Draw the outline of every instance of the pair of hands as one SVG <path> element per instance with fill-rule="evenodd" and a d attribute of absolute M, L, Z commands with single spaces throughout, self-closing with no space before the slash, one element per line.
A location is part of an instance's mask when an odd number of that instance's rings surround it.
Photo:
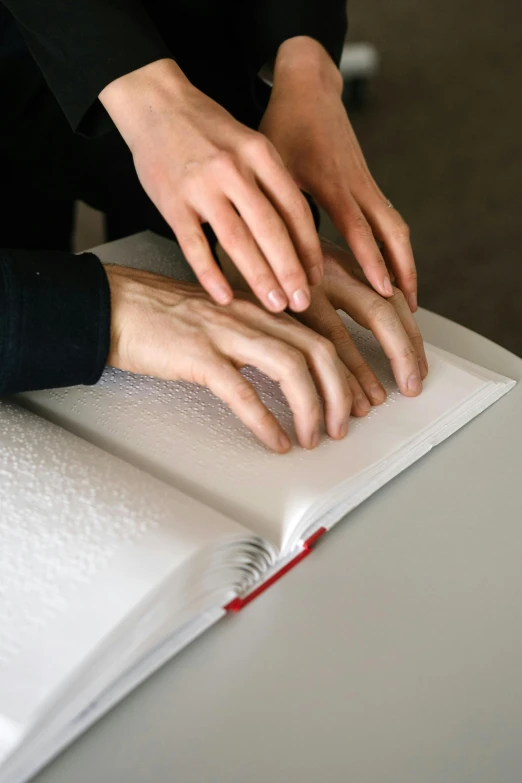
<path fill-rule="evenodd" d="M 341 307 L 364 327 L 372 330 L 389 358 L 400 389 L 407 396 L 418 395 L 427 370 L 426 358 L 418 328 L 399 289 L 386 301 L 366 283 L 358 265 L 350 254 L 325 240 L 321 240 L 324 269 L 323 283 L 313 289 L 311 307 L 298 320 L 285 313 L 273 314 L 253 302 L 251 295 L 238 290 L 229 306 L 218 305 L 199 285 L 181 283 L 155 274 L 114 266 L 106 266 L 111 291 L 112 307 L 110 364 L 121 369 L 171 380 L 184 380 L 204 385 L 226 402 L 247 427 L 269 448 L 282 454 L 292 447 L 288 435 L 259 398 L 254 388 L 238 371 L 245 365 L 254 365 L 280 384 L 292 411 L 298 442 L 307 449 L 318 445 L 323 424 L 331 438 L 340 439 L 347 434 L 351 414 L 362 416 L 386 398 L 385 390 L 358 351 L 335 310 Z"/>
<path fill-rule="evenodd" d="M 384 297 L 394 296 L 385 261 L 389 264 L 413 312 L 417 308 L 415 266 L 405 223 L 379 190 L 369 172 L 341 101 L 342 77 L 322 45 L 310 38 L 302 36 L 286 40 L 278 50 L 274 70 L 274 88 L 258 133 L 245 127 L 214 101 L 193 86 L 173 60 L 160 60 L 113 81 L 99 96 L 132 151 L 136 170 L 144 189 L 174 231 L 185 256 L 205 290 L 220 304 L 229 304 L 233 290 L 216 264 L 200 225 L 208 221 L 226 251 L 262 305 L 270 312 L 305 311 L 311 302 L 310 286 L 319 284 L 325 267 L 310 210 L 299 188 L 311 193 L 329 215 L 347 242 L 371 285 Z"/>

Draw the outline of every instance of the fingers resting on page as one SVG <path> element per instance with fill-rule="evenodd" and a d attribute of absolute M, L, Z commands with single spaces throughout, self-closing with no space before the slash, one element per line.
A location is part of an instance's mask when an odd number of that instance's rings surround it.
<path fill-rule="evenodd" d="M 304 323 L 333 342 L 340 357 L 354 377 L 351 384 L 354 400 L 354 415 L 363 415 L 369 411 L 371 405 L 381 404 L 386 398 L 385 389 L 369 365 L 361 355 L 337 311 L 344 311 L 357 323 L 372 332 L 389 360 L 400 392 L 407 396 L 417 396 L 422 390 L 422 383 L 428 373 L 428 364 L 420 330 L 401 290 L 393 285 L 392 297 L 381 297 L 369 284 L 357 261 L 352 254 L 326 239 L 321 237 L 324 265 L 323 283 L 313 289 L 311 306 L 307 311 L 296 316 Z"/>
<path fill-rule="evenodd" d="M 375 336 L 389 360 L 399 389 L 405 396 L 416 396 L 422 391 L 422 383 L 428 372 L 428 365 L 420 330 L 402 292 L 393 285 L 392 297 L 382 297 L 372 288 L 358 262 L 350 251 L 344 250 L 326 238 L 320 237 L 324 268 L 322 284 L 312 287 L 312 303 L 306 311 L 294 315 L 301 322 L 332 342 L 341 360 L 349 372 L 348 380 L 352 395 L 352 415 L 365 416 L 372 406 L 381 404 L 386 398 L 386 392 L 382 384 L 357 348 L 337 310 L 342 310 L 361 326 L 370 330 Z M 224 272 L 235 288 L 247 290 L 246 284 L 221 248 L 218 247 L 218 255 Z"/>
<path fill-rule="evenodd" d="M 108 364 L 121 369 L 169 380 L 184 380 L 204 385 L 221 398 L 262 443 L 275 452 L 284 453 L 292 447 L 289 435 L 260 398 L 255 388 L 239 371 L 246 365 L 254 365 L 280 385 L 292 412 L 297 441 L 307 449 L 318 445 L 323 426 L 330 437 L 337 439 L 346 436 L 352 404 L 350 374 L 331 342 L 286 314 L 271 314 L 239 293 L 228 306 L 217 305 L 198 285 L 182 283 L 154 274 L 110 265 L 106 267 L 111 291 L 111 344 Z"/>

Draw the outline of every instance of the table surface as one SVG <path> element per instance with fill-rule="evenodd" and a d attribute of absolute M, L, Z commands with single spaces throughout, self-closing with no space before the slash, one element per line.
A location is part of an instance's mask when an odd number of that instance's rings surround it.
<path fill-rule="evenodd" d="M 504 398 L 369 499 L 319 542 L 312 556 L 237 615 L 229 616 L 182 652 L 104 718 L 36 778 L 39 783 L 90 783 L 94 780 L 133 783 L 262 783 L 270 782 L 349 783 L 519 783 L 522 778 L 522 488 L 522 387 L 521 383 Z M 420 311 L 419 322 L 427 341 L 519 380 L 522 376 L 522 361 L 478 335 L 429 312 Z"/>

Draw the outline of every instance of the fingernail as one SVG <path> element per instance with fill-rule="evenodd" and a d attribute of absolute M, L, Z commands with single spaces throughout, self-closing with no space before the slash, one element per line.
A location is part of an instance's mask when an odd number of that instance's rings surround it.
<path fill-rule="evenodd" d="M 290 440 L 288 437 L 285 433 L 282 433 L 279 437 L 279 443 L 281 450 L 286 451 L 290 450 L 291 444 Z"/>
<path fill-rule="evenodd" d="M 311 269 L 309 275 L 311 285 L 318 285 L 322 282 L 323 276 L 322 270 L 320 266 L 316 266 Z"/>
<path fill-rule="evenodd" d="M 411 312 L 415 312 L 418 308 L 417 300 L 417 296 L 415 293 L 411 293 L 408 297 L 408 302 Z"/>
<path fill-rule="evenodd" d="M 230 290 L 224 286 L 217 285 L 212 289 L 214 298 L 221 304 L 227 304 L 233 299 L 232 294 Z"/>
<path fill-rule="evenodd" d="M 303 289 L 298 289 L 293 293 L 292 298 L 293 304 L 296 309 L 300 311 L 306 309 L 310 303 L 310 297 L 308 293 Z"/>
<path fill-rule="evenodd" d="M 310 447 L 311 448 L 313 449 L 317 447 L 319 443 L 320 438 L 320 434 L 318 429 L 315 429 L 313 433 L 311 438 Z"/>
<path fill-rule="evenodd" d="M 349 427 L 349 419 L 347 419 L 340 425 L 339 430 L 339 437 L 342 438 L 346 437 Z"/>
<path fill-rule="evenodd" d="M 416 373 L 412 373 L 409 377 L 407 381 L 407 387 L 410 392 L 416 393 L 421 391 L 422 387 L 421 381 L 419 375 Z"/>
<path fill-rule="evenodd" d="M 393 290 L 391 282 L 388 276 L 385 276 L 383 280 L 383 287 L 386 294 L 390 296 L 393 295 Z"/>
<path fill-rule="evenodd" d="M 359 411 L 363 411 L 368 414 L 371 406 L 368 400 L 364 395 L 361 394 L 356 397 L 355 402 L 357 407 Z"/>
<path fill-rule="evenodd" d="M 370 388 L 369 392 L 373 400 L 377 402 L 381 402 L 385 400 L 386 396 L 386 392 L 381 386 L 377 384 L 373 384 Z"/>
<path fill-rule="evenodd" d="M 270 302 L 272 306 L 280 310 L 284 309 L 287 305 L 287 300 L 282 291 L 275 289 L 270 291 L 267 297 Z"/>

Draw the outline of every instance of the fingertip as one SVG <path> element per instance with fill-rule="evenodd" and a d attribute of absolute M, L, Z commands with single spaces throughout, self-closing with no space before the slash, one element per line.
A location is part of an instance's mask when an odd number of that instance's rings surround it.
<path fill-rule="evenodd" d="M 382 283 L 382 287 L 384 295 L 388 297 L 393 296 L 394 293 L 390 278 L 386 275 L 383 279 Z"/>
<path fill-rule="evenodd" d="M 373 405 L 379 405 L 383 403 L 386 399 L 387 395 L 385 390 L 380 384 L 376 383 L 370 387 L 369 392 L 370 398 Z"/>
<path fill-rule="evenodd" d="M 419 357 L 419 368 L 421 376 L 422 381 L 423 380 L 427 377 L 429 370 L 427 362 L 422 356 L 420 359 Z"/>
<path fill-rule="evenodd" d="M 345 438 L 348 433 L 349 427 L 349 417 L 343 421 L 339 429 L 339 439 L 341 439 Z"/>
<path fill-rule="evenodd" d="M 299 288 L 292 293 L 290 300 L 290 308 L 295 312 L 301 312 L 305 310 L 309 307 L 311 300 L 310 292 L 308 288 Z"/>
<path fill-rule="evenodd" d="M 269 309 L 273 312 L 282 312 L 288 305 L 288 301 L 286 297 L 282 291 L 278 289 L 274 289 L 268 293 L 267 297 Z"/>
<path fill-rule="evenodd" d="M 415 313 L 418 309 L 417 295 L 414 291 L 408 295 L 407 299 L 409 308 L 412 313 Z"/>
<path fill-rule="evenodd" d="M 412 397 L 417 396 L 421 393 L 422 389 L 422 382 L 420 377 L 418 373 L 414 372 L 413 371 L 407 379 L 403 393 L 407 395 Z"/>
<path fill-rule="evenodd" d="M 278 441 L 279 453 L 287 453 L 291 448 L 291 442 L 287 434 L 283 431 L 281 431 Z"/>
<path fill-rule="evenodd" d="M 359 415 L 366 415 L 370 410 L 371 406 L 369 401 L 365 394 L 360 394 L 355 398 L 354 405 L 355 409 Z"/>
<path fill-rule="evenodd" d="M 209 292 L 216 302 L 221 305 L 226 305 L 230 304 L 233 299 L 233 291 L 229 286 L 219 283 L 212 285 Z"/>

